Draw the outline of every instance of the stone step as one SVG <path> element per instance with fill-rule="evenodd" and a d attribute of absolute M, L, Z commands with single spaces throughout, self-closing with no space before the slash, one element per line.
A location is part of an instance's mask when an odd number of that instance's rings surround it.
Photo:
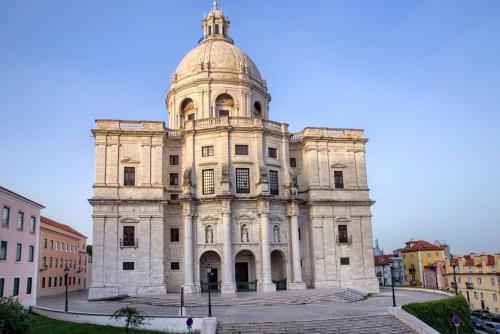
<path fill-rule="evenodd" d="M 416 333 L 391 315 L 369 315 L 361 317 L 357 316 L 355 317 L 299 321 L 256 323 L 248 323 L 234 324 L 230 323 L 217 325 L 217 334 L 262 334 L 295 333 L 353 333 L 364 334 L 385 333 L 389 334 L 404 333 Z"/>

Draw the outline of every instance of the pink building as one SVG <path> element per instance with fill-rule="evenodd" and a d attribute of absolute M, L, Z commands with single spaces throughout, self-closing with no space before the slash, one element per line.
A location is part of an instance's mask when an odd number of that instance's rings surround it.
<path fill-rule="evenodd" d="M 36 303 L 37 294 L 38 252 L 38 244 L 40 229 L 40 211 L 44 206 L 0 186 L 0 207 L 2 210 L 2 219 L 0 229 L 0 297 L 16 297 L 23 305 L 27 307 Z"/>
<path fill-rule="evenodd" d="M 39 266 L 38 289 L 38 297 L 50 296 L 64 293 L 66 288 L 65 284 L 64 269 L 68 267 L 68 291 L 73 291 L 84 290 L 88 287 L 86 275 L 87 269 L 86 237 L 71 227 L 48 218 L 42 216 L 40 220 Z"/>

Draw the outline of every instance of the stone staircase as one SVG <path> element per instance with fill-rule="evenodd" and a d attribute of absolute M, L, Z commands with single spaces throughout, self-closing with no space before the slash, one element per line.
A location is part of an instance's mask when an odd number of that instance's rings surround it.
<path fill-rule="evenodd" d="M 338 303 L 350 303 L 359 301 L 364 299 L 366 295 L 353 289 L 343 288 L 292 290 L 269 293 L 248 292 L 238 293 L 234 295 L 223 295 L 219 293 L 212 294 L 212 305 L 217 306 L 231 306 L 235 305 L 242 306 L 261 306 L 284 305 L 299 305 L 331 302 Z M 168 294 L 159 296 L 148 296 L 128 297 L 122 301 L 126 303 L 141 304 L 146 304 L 158 306 L 167 306 L 180 307 L 179 294 Z M 185 307 L 206 307 L 207 294 L 185 295 Z"/>
<path fill-rule="evenodd" d="M 341 318 L 317 320 L 281 322 L 253 323 L 234 323 L 217 324 L 217 334 L 280 334 L 291 333 L 295 334 L 306 333 L 338 333 L 375 334 L 410 333 L 414 334 L 415 332 L 393 316 L 387 314 L 385 315 L 376 315 L 356 316 Z"/>

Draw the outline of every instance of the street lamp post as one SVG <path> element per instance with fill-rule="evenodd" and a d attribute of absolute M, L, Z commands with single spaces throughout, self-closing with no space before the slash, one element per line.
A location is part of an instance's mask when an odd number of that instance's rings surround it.
<path fill-rule="evenodd" d="M 69 269 L 67 265 L 66 265 L 64 269 L 65 287 L 65 312 L 68 312 L 68 279 Z"/>
<path fill-rule="evenodd" d="M 211 282 L 212 268 L 210 264 L 208 264 L 207 267 L 207 275 L 208 293 L 208 316 L 211 317 L 212 317 L 211 306 Z"/>
<path fill-rule="evenodd" d="M 453 274 L 454 280 L 455 294 L 458 295 L 458 290 L 456 276 L 456 262 L 453 261 L 453 259 L 450 261 L 452 262 Z"/>
<path fill-rule="evenodd" d="M 391 260 L 389 266 L 390 264 L 391 277 L 392 295 L 393 303 L 393 307 L 396 307 L 395 291 L 394 286 L 394 276 L 393 272 L 394 268 L 394 262 L 395 261 Z"/>

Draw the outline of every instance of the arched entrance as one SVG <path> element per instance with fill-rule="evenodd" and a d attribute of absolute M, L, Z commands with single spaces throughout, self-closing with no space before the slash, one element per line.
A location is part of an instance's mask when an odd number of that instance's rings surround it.
<path fill-rule="evenodd" d="M 280 250 L 275 250 L 271 252 L 271 274 L 273 283 L 276 285 L 276 290 L 286 290 L 287 284 L 286 262 L 284 254 Z"/>
<path fill-rule="evenodd" d="M 219 255 L 214 251 L 207 251 L 201 255 L 200 262 L 200 282 L 201 292 L 208 292 L 208 286 L 207 267 L 209 263 L 212 268 L 212 274 L 210 280 L 210 287 L 211 291 L 220 291 L 220 281 L 222 276 L 221 273 L 222 268 L 221 263 L 221 259 Z"/>
<path fill-rule="evenodd" d="M 255 265 L 255 258 L 252 252 L 247 250 L 242 250 L 236 254 L 235 261 L 235 279 L 237 291 L 256 291 L 257 287 L 257 283 Z"/>

